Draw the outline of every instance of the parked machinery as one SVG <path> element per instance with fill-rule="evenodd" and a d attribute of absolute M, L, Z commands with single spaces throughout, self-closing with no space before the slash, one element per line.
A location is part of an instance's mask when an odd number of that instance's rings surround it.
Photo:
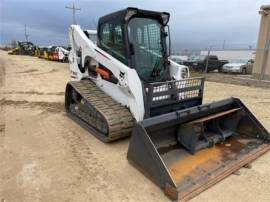
<path fill-rule="evenodd" d="M 15 55 L 29 55 L 33 56 L 35 54 L 35 50 L 36 48 L 32 42 L 22 42 L 18 41 L 17 43 L 17 47 L 9 51 L 8 54 Z"/>
<path fill-rule="evenodd" d="M 68 57 L 69 51 L 64 48 L 65 47 L 58 46 L 56 47 L 55 47 L 52 53 L 52 57 L 54 61 L 68 62 Z"/>
<path fill-rule="evenodd" d="M 69 55 L 71 80 L 66 86 L 65 101 L 66 112 L 70 117 L 102 141 L 107 142 L 114 141 L 132 134 L 128 151 L 127 157 L 130 162 L 163 189 L 170 198 L 186 200 L 201 192 L 259 156 L 270 148 L 270 135 L 243 103 L 238 98 L 231 98 L 207 104 L 202 104 L 204 84 L 204 78 L 187 78 L 189 74 L 188 68 L 169 60 L 170 52 L 170 41 L 168 25 L 169 13 L 143 10 L 135 8 L 128 8 L 99 18 L 97 33 L 97 45 L 91 41 L 87 30 L 83 31 L 79 25 L 71 25 L 69 31 L 70 42 L 72 48 Z"/>
<path fill-rule="evenodd" d="M 51 47 L 44 47 L 42 50 L 41 58 L 48 60 L 50 59 Z"/>
<path fill-rule="evenodd" d="M 48 58 L 46 59 L 50 60 L 54 60 L 54 58 L 53 54 L 55 50 L 56 46 L 48 46 L 47 52 L 48 54 Z"/>
<path fill-rule="evenodd" d="M 40 47 L 36 46 L 34 54 L 35 57 L 39 57 L 41 53 L 41 51 Z"/>

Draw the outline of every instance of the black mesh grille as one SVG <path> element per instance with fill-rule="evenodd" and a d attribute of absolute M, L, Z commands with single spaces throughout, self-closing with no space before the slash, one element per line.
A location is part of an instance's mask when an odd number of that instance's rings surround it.
<path fill-rule="evenodd" d="M 145 118 L 146 118 L 163 114 L 179 110 L 184 109 L 202 104 L 203 93 L 204 83 L 204 78 L 188 78 L 190 79 L 185 79 L 177 81 L 160 82 L 152 83 L 148 84 L 145 89 L 146 95 L 145 114 Z"/>
<path fill-rule="evenodd" d="M 193 78 L 191 79 L 187 79 L 178 81 L 162 82 L 154 83 L 150 84 L 146 90 L 148 99 L 151 103 L 151 106 L 163 104 L 168 104 L 168 102 L 176 102 L 192 98 L 200 97 L 202 96 L 203 84 L 204 81 L 203 78 Z"/>

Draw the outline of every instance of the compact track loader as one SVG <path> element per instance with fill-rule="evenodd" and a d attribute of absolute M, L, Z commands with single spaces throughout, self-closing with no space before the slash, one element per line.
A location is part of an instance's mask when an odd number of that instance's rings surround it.
<path fill-rule="evenodd" d="M 13 55 L 28 55 L 33 56 L 35 53 L 36 46 L 31 42 L 23 41 L 22 42 L 18 41 L 17 43 L 17 47 L 9 51 L 8 54 Z"/>
<path fill-rule="evenodd" d="M 52 54 L 52 60 L 56 61 L 67 62 L 68 59 L 68 55 L 69 51 L 64 48 L 60 46 L 57 46 L 53 49 Z"/>
<path fill-rule="evenodd" d="M 128 151 L 127 158 L 131 163 L 160 187 L 172 199 L 187 200 L 206 189 L 259 156 L 269 149 L 270 135 L 240 100 L 236 98 L 231 98 L 202 105 L 204 85 L 204 78 L 189 78 L 189 68 L 169 60 L 170 52 L 170 39 L 168 23 L 169 19 L 169 13 L 143 10 L 135 8 L 128 8 L 100 18 L 97 31 L 97 43 L 92 41 L 93 30 L 82 30 L 79 25 L 70 25 L 69 34 L 72 48 L 69 55 L 71 81 L 66 85 L 65 104 L 67 114 L 73 119 L 103 142 L 111 142 L 132 134 Z"/>

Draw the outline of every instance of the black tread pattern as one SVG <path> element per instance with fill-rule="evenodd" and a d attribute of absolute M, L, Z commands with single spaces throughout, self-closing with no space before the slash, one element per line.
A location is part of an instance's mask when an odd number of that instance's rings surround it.
<path fill-rule="evenodd" d="M 132 129 L 134 125 L 135 121 L 132 115 L 127 108 L 123 106 L 117 102 L 111 97 L 98 88 L 95 83 L 89 80 L 82 80 L 80 81 L 73 81 L 68 83 L 76 90 L 76 92 L 79 94 L 97 110 L 104 118 L 107 123 L 109 130 L 108 134 L 103 134 L 107 135 L 106 142 L 114 141 L 115 140 L 131 135 Z M 93 127 L 89 122 L 88 124 Z"/>

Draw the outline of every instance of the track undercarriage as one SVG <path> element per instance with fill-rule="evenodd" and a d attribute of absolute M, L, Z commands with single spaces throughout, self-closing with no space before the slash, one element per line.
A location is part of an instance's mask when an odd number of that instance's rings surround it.
<path fill-rule="evenodd" d="M 69 82 L 66 88 L 66 92 L 65 105 L 67 113 L 69 116 L 85 128 L 87 129 L 98 138 L 104 142 L 110 142 L 130 135 L 134 124 L 134 120 L 131 114 L 128 109 L 123 106 L 115 101 L 109 96 L 99 89 L 94 83 L 89 80 L 83 80 L 81 81 Z"/>

